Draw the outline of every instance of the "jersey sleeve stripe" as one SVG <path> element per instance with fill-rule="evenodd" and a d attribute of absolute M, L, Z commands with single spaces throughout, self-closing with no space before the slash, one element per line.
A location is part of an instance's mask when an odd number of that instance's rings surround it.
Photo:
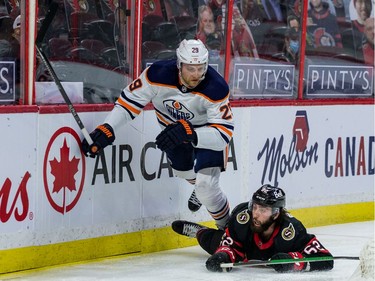
<path fill-rule="evenodd" d="M 120 104 L 119 107 L 120 105 L 122 109 L 123 108 L 128 114 L 131 118 L 132 119 L 134 119 L 139 115 L 135 115 L 130 111 L 126 108 L 121 106 Z"/>
<path fill-rule="evenodd" d="M 143 109 L 144 107 L 145 106 L 141 104 L 129 98 L 128 98 L 124 92 L 124 90 L 121 94 L 121 98 L 125 100 L 127 103 L 131 104 L 140 109 Z"/>
<path fill-rule="evenodd" d="M 169 124 L 174 122 L 175 121 L 168 116 L 169 115 L 164 114 L 159 110 L 155 108 L 154 109 L 156 114 L 158 118 L 159 119 L 163 121 L 164 123 L 168 125 Z"/>
<path fill-rule="evenodd" d="M 225 126 L 216 124 L 212 124 L 211 127 L 213 127 L 219 130 L 220 131 L 222 131 L 231 138 L 233 134 L 233 131 L 229 129 L 228 130 Z"/>
<path fill-rule="evenodd" d="M 219 132 L 221 136 L 225 141 L 227 143 L 229 143 L 230 139 L 231 138 L 229 138 L 224 134 L 221 132 Z"/>
<path fill-rule="evenodd" d="M 166 124 L 161 121 L 159 121 L 161 120 L 157 118 L 158 123 L 162 126 L 163 126 L 163 130 L 164 129 L 169 125 L 167 124 Z"/>
<path fill-rule="evenodd" d="M 117 101 L 118 105 L 119 104 L 128 110 L 137 115 L 139 115 L 141 112 L 141 110 L 139 110 L 130 105 L 123 100 L 124 99 L 119 98 Z"/>
<path fill-rule="evenodd" d="M 156 112 L 155 111 L 158 120 L 159 122 L 160 123 L 164 125 L 165 127 L 171 123 L 169 122 L 163 118 L 163 117 L 160 113 Z"/>

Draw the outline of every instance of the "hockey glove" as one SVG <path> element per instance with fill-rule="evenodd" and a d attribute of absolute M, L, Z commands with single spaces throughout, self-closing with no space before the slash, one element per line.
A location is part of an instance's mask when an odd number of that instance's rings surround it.
<path fill-rule="evenodd" d="M 283 264 L 279 264 L 269 265 L 272 267 L 278 272 L 282 273 L 286 272 L 299 271 L 305 270 L 307 263 L 303 262 L 296 262 L 298 263 Z M 280 260 L 289 259 L 287 260 L 294 259 L 298 259 L 303 258 L 302 254 L 298 252 L 291 252 L 287 253 L 278 253 L 274 255 L 271 257 L 271 261 L 276 260 Z"/>
<path fill-rule="evenodd" d="M 90 135 L 93 141 L 93 144 L 89 145 L 86 139 L 83 140 L 81 146 L 85 156 L 89 156 L 93 158 L 103 149 L 114 142 L 115 138 L 114 132 L 112 128 L 109 124 L 105 123 L 106 124 L 100 125 L 90 134 Z"/>
<path fill-rule="evenodd" d="M 170 150 L 174 149 L 177 146 L 183 143 L 192 142 L 190 143 L 197 144 L 197 135 L 192 125 L 189 121 L 185 120 L 178 120 L 178 121 L 167 126 L 156 138 L 156 144 L 159 149 L 163 151 Z"/>
<path fill-rule="evenodd" d="M 232 262 L 229 255 L 225 252 L 218 252 L 214 254 L 206 261 L 206 266 L 207 270 L 214 272 L 223 272 L 223 270 L 228 272 L 232 270 L 232 268 L 221 268 L 220 265 L 222 263 L 230 263 Z"/>

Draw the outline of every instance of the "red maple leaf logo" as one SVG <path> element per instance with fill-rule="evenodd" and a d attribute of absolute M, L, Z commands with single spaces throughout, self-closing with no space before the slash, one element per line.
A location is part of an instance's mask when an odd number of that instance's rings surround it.
<path fill-rule="evenodd" d="M 69 158 L 70 149 L 67 145 L 66 139 L 64 139 L 63 145 L 60 149 L 60 162 L 56 159 L 49 161 L 51 168 L 51 173 L 55 178 L 53 184 L 53 188 L 52 193 L 54 192 L 58 193 L 62 189 L 67 188 L 71 191 L 76 190 L 76 184 L 74 176 L 78 171 L 78 164 L 80 160 L 74 156 L 70 161 Z"/>

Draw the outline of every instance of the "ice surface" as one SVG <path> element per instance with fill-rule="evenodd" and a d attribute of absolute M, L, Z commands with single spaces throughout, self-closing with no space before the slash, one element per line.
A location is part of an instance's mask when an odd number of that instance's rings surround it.
<path fill-rule="evenodd" d="M 239 281 L 250 280 L 255 281 L 259 280 L 286 281 L 320 281 L 347 280 L 352 275 L 359 265 L 359 261 L 353 260 L 336 260 L 333 271 L 317 272 L 289 273 L 283 274 L 275 272 L 272 268 L 248 267 L 236 268 L 228 273 L 213 273 L 206 270 L 205 262 L 209 255 L 197 246 L 132 257 L 120 257 L 82 264 L 78 264 L 11 275 L 7 275 L 4 280 L 0 275 L 0 280 L 43 281 L 47 280 L 68 281 L 104 280 L 161 281 L 171 280 L 176 281 Z M 374 221 L 370 221 L 313 228 L 308 229 L 309 233 L 314 233 L 325 247 L 329 249 L 334 256 L 359 256 L 361 250 L 368 240 L 374 237 Z"/>

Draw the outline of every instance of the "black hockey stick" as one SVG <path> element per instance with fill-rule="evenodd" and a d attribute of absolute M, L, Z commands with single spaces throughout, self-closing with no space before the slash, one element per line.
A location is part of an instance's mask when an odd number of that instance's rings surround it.
<path fill-rule="evenodd" d="M 326 256 L 328 257 L 312 257 L 308 258 L 290 259 L 266 260 L 268 261 L 256 260 L 250 260 L 245 262 L 229 263 L 223 263 L 220 265 L 222 269 L 223 268 L 241 267 L 246 266 L 246 267 L 263 266 L 282 264 L 289 264 L 299 262 L 315 262 L 326 261 L 342 259 L 353 260 L 359 260 L 359 257 L 342 256 L 330 257 Z"/>
<path fill-rule="evenodd" d="M 94 144 L 91 137 L 83 124 L 74 107 L 69 97 L 63 87 L 60 80 L 57 76 L 51 64 L 42 49 L 41 44 L 48 29 L 52 21 L 56 14 L 58 8 L 58 4 L 52 1 L 49 7 L 49 9 L 45 18 L 38 33 L 35 44 L 36 44 L 36 49 L 39 54 L 41 59 L 52 77 L 57 87 L 68 107 L 78 125 L 82 132 L 84 137 L 89 145 Z"/>

